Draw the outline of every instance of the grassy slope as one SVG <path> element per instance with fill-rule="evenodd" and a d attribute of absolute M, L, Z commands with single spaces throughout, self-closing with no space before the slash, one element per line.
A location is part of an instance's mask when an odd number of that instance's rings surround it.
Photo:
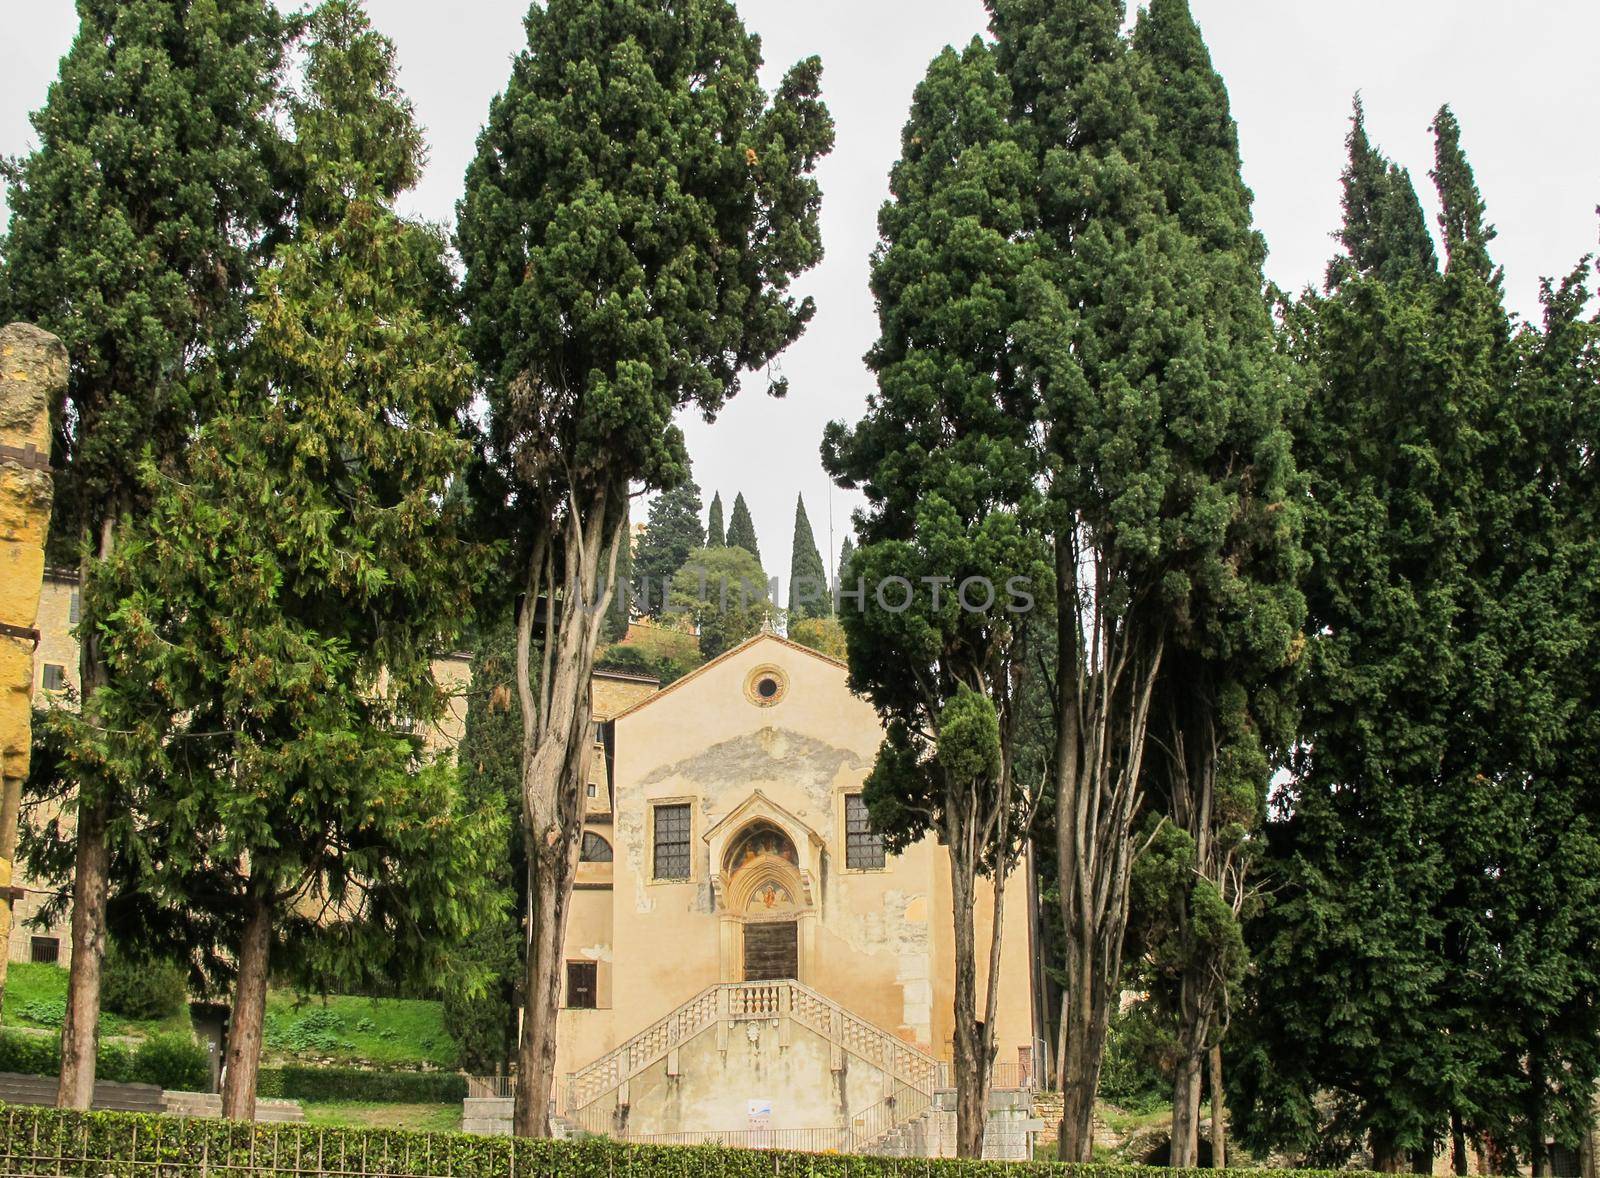
<path fill-rule="evenodd" d="M 268 993 L 266 1063 L 303 1063 L 313 1059 L 353 1065 L 365 1062 L 378 1065 L 454 1067 L 457 1047 L 444 1029 L 441 1004 L 434 1001 L 365 998 L 349 996 L 299 999 L 293 992 L 276 990 Z M 59 966 L 24 963 L 10 964 L 0 1024 L 57 1030 L 67 987 L 67 971 Z M 162 1030 L 182 1029 L 188 1022 L 183 1014 L 168 1023 L 129 1020 L 108 1012 L 101 1015 L 103 1035 L 146 1037 Z"/>
<path fill-rule="evenodd" d="M 269 1061 L 305 1062 L 307 1056 L 338 1062 L 368 1062 L 381 1065 L 427 1065 L 447 1069 L 456 1065 L 457 1047 L 444 1028 L 441 1004 L 436 1001 L 338 996 L 301 998 L 288 991 L 270 991 L 267 1006 L 266 1055 Z"/>
<path fill-rule="evenodd" d="M 1 1021 L 4 1025 L 55 1030 L 59 1029 L 67 991 L 67 970 L 57 965 L 11 962 L 8 969 Z M 99 1023 L 102 1035 L 146 1037 L 162 1031 L 181 1030 L 188 1025 L 187 1015 L 179 1015 L 167 1020 L 131 1020 L 104 1010 Z"/>

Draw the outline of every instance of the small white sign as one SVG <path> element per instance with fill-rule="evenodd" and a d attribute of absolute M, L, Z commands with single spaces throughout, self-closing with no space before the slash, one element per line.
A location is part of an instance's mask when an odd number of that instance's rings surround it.
<path fill-rule="evenodd" d="M 770 1128 L 772 1115 L 772 1101 L 768 1099 L 750 1099 L 747 1103 L 748 1129 L 757 1130 Z"/>

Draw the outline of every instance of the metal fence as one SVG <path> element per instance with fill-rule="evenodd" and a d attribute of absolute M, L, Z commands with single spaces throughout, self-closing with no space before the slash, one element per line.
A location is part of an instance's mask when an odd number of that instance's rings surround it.
<path fill-rule="evenodd" d="M 154 1118 L 123 1133 L 108 1135 L 87 1118 L 71 1123 L 45 1123 L 23 1116 L 20 1110 L 0 1108 L 0 1174 L 10 1178 L 396 1178 L 453 1178 L 484 1173 L 483 1158 L 462 1159 L 448 1138 L 429 1134 L 356 1135 L 346 1131 L 294 1126 L 292 1131 L 256 1132 L 251 1124 L 218 1137 L 214 1121 L 194 1121 L 184 1118 Z M 197 1135 L 192 1127 L 198 1124 L 211 1130 Z"/>

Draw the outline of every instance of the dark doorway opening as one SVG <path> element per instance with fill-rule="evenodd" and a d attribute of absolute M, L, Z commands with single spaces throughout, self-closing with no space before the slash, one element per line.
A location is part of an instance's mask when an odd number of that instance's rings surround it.
<path fill-rule="evenodd" d="M 796 921 L 754 923 L 746 924 L 744 932 L 744 977 L 746 981 L 785 979 L 796 979 L 798 974 L 798 934 Z"/>

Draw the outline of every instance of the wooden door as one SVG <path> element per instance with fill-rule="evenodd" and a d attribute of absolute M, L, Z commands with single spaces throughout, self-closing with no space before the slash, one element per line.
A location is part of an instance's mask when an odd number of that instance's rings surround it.
<path fill-rule="evenodd" d="M 796 921 L 754 923 L 746 924 L 744 931 L 744 980 L 749 981 L 780 979 L 796 979 L 798 974 L 798 929 Z"/>

